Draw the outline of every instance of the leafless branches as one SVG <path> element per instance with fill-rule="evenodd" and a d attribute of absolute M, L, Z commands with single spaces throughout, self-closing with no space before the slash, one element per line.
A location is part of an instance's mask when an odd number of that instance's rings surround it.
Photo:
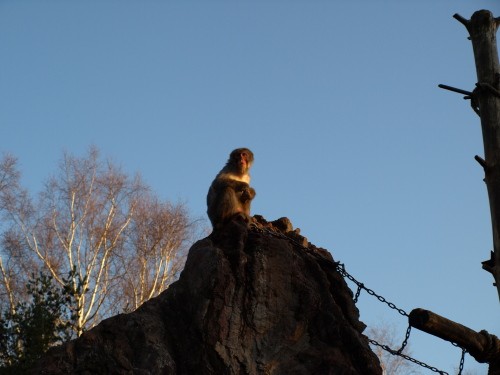
<path fill-rule="evenodd" d="M 86 157 L 80 158 L 65 154 L 60 164 L 58 173 L 47 181 L 45 188 L 34 204 L 29 194 L 21 188 L 15 158 L 5 156 L 0 165 L 0 207 L 4 214 L 4 229 L 1 254 L 8 262 L 0 262 L 0 288 L 11 306 L 21 296 L 14 288 L 16 281 L 24 278 L 31 273 L 43 269 L 52 275 L 55 281 L 62 285 L 66 276 L 72 271 L 71 288 L 76 297 L 77 321 L 73 324 L 78 335 L 105 317 L 127 309 L 134 309 L 148 299 L 157 295 L 169 285 L 178 273 L 182 264 L 186 239 L 192 233 L 188 214 L 184 206 L 161 201 L 151 193 L 138 176 L 130 178 L 111 162 L 102 162 L 96 148 L 91 148 Z"/>

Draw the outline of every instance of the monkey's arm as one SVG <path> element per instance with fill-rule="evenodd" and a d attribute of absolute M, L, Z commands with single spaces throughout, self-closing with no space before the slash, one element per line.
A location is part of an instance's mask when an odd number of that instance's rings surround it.
<path fill-rule="evenodd" d="M 209 190 L 207 197 L 207 213 L 214 227 L 222 223 L 227 219 L 237 213 L 241 213 L 246 211 L 244 207 L 244 202 L 241 198 L 244 190 L 250 188 L 247 183 L 230 179 L 220 178 L 216 178 L 213 182 Z"/>
<path fill-rule="evenodd" d="M 232 180 L 224 180 L 228 187 L 232 188 L 237 194 L 239 196 L 239 200 L 243 203 L 250 201 L 254 198 L 256 194 L 255 190 L 251 187 L 250 187 L 248 183 L 240 181 Z"/>
<path fill-rule="evenodd" d="M 248 186 L 242 191 L 241 198 L 242 202 L 245 202 L 251 200 L 255 197 L 256 193 L 254 189 L 252 187 Z"/>

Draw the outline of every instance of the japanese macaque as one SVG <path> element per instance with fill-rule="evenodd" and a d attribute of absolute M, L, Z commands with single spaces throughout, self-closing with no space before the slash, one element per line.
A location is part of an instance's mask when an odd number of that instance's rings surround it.
<path fill-rule="evenodd" d="M 232 151 L 230 155 L 229 159 L 224 167 L 216 176 L 209 189 L 207 196 L 207 213 L 214 229 L 218 229 L 234 217 L 239 216 L 244 219 L 247 223 L 250 222 L 250 208 L 251 200 L 255 197 L 256 193 L 254 189 L 250 187 L 250 178 L 249 171 L 254 159 L 253 153 L 248 148 L 240 148 Z"/>

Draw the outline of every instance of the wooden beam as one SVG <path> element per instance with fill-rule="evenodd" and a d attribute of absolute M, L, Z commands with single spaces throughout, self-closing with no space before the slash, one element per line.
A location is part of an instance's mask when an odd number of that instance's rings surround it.
<path fill-rule="evenodd" d="M 477 332 L 467 327 L 443 317 L 428 310 L 418 308 L 411 311 L 409 315 L 409 324 L 413 327 L 448 341 L 455 343 L 459 346 L 466 349 L 478 362 L 485 363 L 498 363 L 500 360 L 500 341 L 496 336 L 492 335 L 485 331 Z"/>

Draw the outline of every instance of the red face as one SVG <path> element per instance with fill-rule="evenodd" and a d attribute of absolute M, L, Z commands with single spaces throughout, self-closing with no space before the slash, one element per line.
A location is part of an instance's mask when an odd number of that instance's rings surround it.
<path fill-rule="evenodd" d="M 240 148 L 242 149 L 237 149 L 232 152 L 231 154 L 231 158 L 238 166 L 240 170 L 245 172 L 248 171 L 253 161 L 253 153 L 249 150 L 245 148 Z"/>
<path fill-rule="evenodd" d="M 245 152 L 241 152 L 239 156 L 240 160 L 239 159 L 240 166 L 245 167 L 243 168 L 248 168 L 249 160 L 248 154 Z"/>

